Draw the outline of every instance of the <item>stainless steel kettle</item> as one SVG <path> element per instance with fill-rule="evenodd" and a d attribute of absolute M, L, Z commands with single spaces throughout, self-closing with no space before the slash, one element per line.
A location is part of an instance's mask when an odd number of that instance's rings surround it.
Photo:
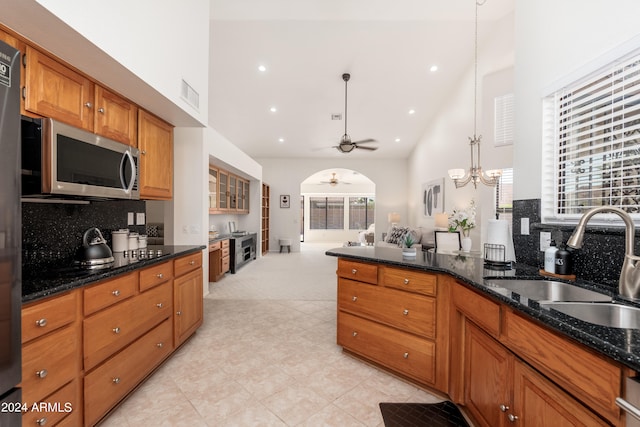
<path fill-rule="evenodd" d="M 86 230 L 83 235 L 82 247 L 78 251 L 77 261 L 82 267 L 91 269 L 104 268 L 109 267 L 114 261 L 113 254 L 102 234 L 98 228 L 93 227 Z M 91 236 L 93 236 L 90 241 L 89 240 Z"/>

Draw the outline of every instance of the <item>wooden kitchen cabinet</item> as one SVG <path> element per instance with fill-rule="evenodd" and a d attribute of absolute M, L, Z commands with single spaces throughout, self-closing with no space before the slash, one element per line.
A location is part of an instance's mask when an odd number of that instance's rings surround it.
<path fill-rule="evenodd" d="M 172 126 L 140 108 L 138 114 L 138 147 L 140 151 L 139 165 L 140 175 L 139 189 L 140 188 L 140 199 L 159 200 L 171 200 L 173 190 L 173 130 Z"/>
<path fill-rule="evenodd" d="M 338 263 L 338 326 L 337 341 L 344 349 L 363 357 L 421 384 L 446 391 L 448 379 L 447 345 L 448 315 L 448 298 L 445 285 L 438 286 L 439 276 L 429 273 L 420 273 L 404 269 L 360 262 L 339 258 Z"/>
<path fill-rule="evenodd" d="M 174 261 L 174 269 L 176 277 L 174 281 L 174 343 L 176 348 L 180 345 L 200 327 L 203 321 L 203 278 L 201 262 L 196 261 L 196 258 L 201 259 L 202 254 L 198 253 L 188 258 Z"/>
<path fill-rule="evenodd" d="M 24 100 L 25 110 L 46 117 L 51 117 L 66 123 L 93 132 L 94 118 L 94 83 L 89 79 L 45 54 L 30 46 L 26 47 L 25 89 Z"/>
<path fill-rule="evenodd" d="M 209 245 L 209 282 L 217 282 L 230 270 L 230 255 L 229 240 L 225 238 L 224 240 L 218 241 Z"/>
<path fill-rule="evenodd" d="M 94 132 L 98 134 L 122 143 L 135 147 L 137 147 L 137 106 L 116 94 L 96 84 L 95 91 L 95 111 Z"/>
<path fill-rule="evenodd" d="M 247 180 L 210 164 L 209 169 L 209 214 L 227 214 L 231 213 L 244 214 L 249 214 L 249 194 L 250 182 Z"/>
<path fill-rule="evenodd" d="M 216 213 L 219 208 L 219 188 L 218 173 L 218 169 L 214 168 L 210 166 L 209 169 L 208 190 L 209 194 L 209 213 Z"/>

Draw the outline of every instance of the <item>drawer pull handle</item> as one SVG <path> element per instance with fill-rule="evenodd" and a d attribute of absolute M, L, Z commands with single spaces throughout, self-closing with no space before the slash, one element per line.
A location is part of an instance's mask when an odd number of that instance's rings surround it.
<path fill-rule="evenodd" d="M 176 314 L 176 315 L 181 316 L 182 312 L 181 311 L 177 311 Z"/>
<path fill-rule="evenodd" d="M 508 414 L 508 418 L 510 422 L 514 422 L 518 420 L 519 419 L 518 416 L 512 414 Z"/>
<path fill-rule="evenodd" d="M 41 318 L 43 319 L 40 319 L 35 322 L 38 327 L 45 327 L 47 324 L 47 319 L 45 318 Z"/>
<path fill-rule="evenodd" d="M 353 302 L 356 302 L 358 298 L 357 296 L 353 296 L 352 299 Z"/>
<path fill-rule="evenodd" d="M 358 332 L 357 331 L 353 331 L 352 335 L 354 336 L 352 337 L 356 337 L 358 334 Z"/>
<path fill-rule="evenodd" d="M 84 105 L 86 106 L 84 107 L 91 108 L 93 107 L 93 104 L 90 102 L 86 102 Z"/>
<path fill-rule="evenodd" d="M 406 351 L 403 355 L 404 358 L 407 359 L 408 359 L 409 355 L 408 351 L 407 353 Z"/>
<path fill-rule="evenodd" d="M 405 285 L 409 284 L 409 279 L 405 278 L 404 281 L 404 283 Z"/>
<path fill-rule="evenodd" d="M 119 329 L 121 328 L 117 327 L 112 329 L 115 334 L 119 334 L 121 330 Z"/>
<path fill-rule="evenodd" d="M 39 418 L 41 419 L 36 420 L 36 424 L 39 426 L 45 426 L 47 422 L 47 418 L 45 417 Z"/>
<path fill-rule="evenodd" d="M 163 277 L 163 273 L 159 273 L 158 275 L 157 273 L 157 278 L 162 279 L 163 279 L 164 275 Z"/>
<path fill-rule="evenodd" d="M 120 378 L 118 377 L 116 377 L 112 379 L 112 382 L 115 384 L 119 384 L 120 382 Z"/>
<path fill-rule="evenodd" d="M 403 311 L 403 315 L 407 316 L 409 314 L 409 310 L 408 309 L 404 309 Z"/>
<path fill-rule="evenodd" d="M 115 290 L 111 293 L 116 297 L 120 296 L 120 292 L 119 290 Z"/>
<path fill-rule="evenodd" d="M 38 378 L 43 379 L 48 376 L 48 371 L 45 369 L 43 369 L 36 372 L 37 379 Z"/>
<path fill-rule="evenodd" d="M 499 407 L 502 412 L 505 412 L 510 409 L 509 406 L 502 404 L 501 403 L 500 407 Z"/>
<path fill-rule="evenodd" d="M 355 274 L 353 275 L 357 274 L 357 268 L 356 270 L 355 268 L 351 270 L 352 274 Z"/>
<path fill-rule="evenodd" d="M 163 343 L 161 342 L 159 343 L 158 343 L 155 345 L 159 348 L 163 348 Z"/>
<path fill-rule="evenodd" d="M 157 303 L 156 306 L 161 309 L 162 308 L 164 307 L 163 303 Z"/>
<path fill-rule="evenodd" d="M 97 111 L 100 113 L 104 114 L 105 110 L 105 109 L 101 107 L 101 109 L 100 107 Z"/>
<path fill-rule="evenodd" d="M 188 263 L 191 265 L 195 265 L 195 261 L 193 260 L 192 260 Z"/>

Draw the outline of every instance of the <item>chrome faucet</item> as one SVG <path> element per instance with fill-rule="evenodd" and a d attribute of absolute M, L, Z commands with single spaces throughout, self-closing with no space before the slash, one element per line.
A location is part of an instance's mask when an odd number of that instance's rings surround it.
<path fill-rule="evenodd" d="M 602 206 L 587 211 L 581 218 L 573 233 L 567 242 L 567 246 L 577 249 L 582 248 L 584 235 L 587 222 L 596 214 L 601 213 L 613 213 L 618 215 L 625 223 L 625 253 L 624 260 L 619 279 L 619 294 L 631 298 L 636 299 L 640 299 L 640 266 L 638 263 L 640 257 L 634 255 L 634 243 L 635 227 L 633 221 L 627 212 L 619 208 L 608 206 Z"/>

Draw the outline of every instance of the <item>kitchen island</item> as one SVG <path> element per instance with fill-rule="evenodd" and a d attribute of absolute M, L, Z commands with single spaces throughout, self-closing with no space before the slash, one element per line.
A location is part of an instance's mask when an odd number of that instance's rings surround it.
<path fill-rule="evenodd" d="M 614 401 L 625 393 L 625 381 L 640 368 L 640 331 L 600 326 L 582 321 L 543 307 L 535 301 L 495 284 L 500 278 L 542 279 L 537 268 L 517 264 L 513 270 L 501 271 L 486 268 L 482 259 L 418 251 L 416 258 L 405 258 L 399 248 L 359 247 L 343 247 L 329 250 L 326 255 L 338 257 L 338 342 L 345 350 L 415 382 L 446 394 L 455 402 L 463 406 L 478 425 L 501 425 L 510 420 L 539 416 L 540 411 L 580 424 L 595 425 L 625 425 L 624 414 Z M 575 285 L 609 295 L 619 304 L 636 305 L 619 296 L 609 287 L 580 281 Z"/>

